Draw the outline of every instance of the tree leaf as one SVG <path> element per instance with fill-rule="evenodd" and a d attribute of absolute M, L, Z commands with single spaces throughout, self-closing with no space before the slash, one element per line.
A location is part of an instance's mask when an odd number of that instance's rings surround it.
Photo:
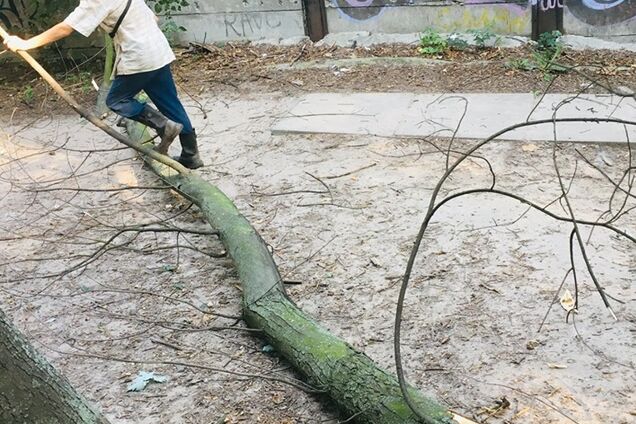
<path fill-rule="evenodd" d="M 575 302 L 573 297 L 572 296 L 572 295 L 568 289 L 566 289 L 563 294 L 560 300 L 560 303 L 563 308 L 566 312 L 569 312 L 573 310 L 575 306 Z"/>
<path fill-rule="evenodd" d="M 552 363 L 547 363 L 548 367 L 552 369 L 566 369 L 567 367 L 567 365 Z"/>

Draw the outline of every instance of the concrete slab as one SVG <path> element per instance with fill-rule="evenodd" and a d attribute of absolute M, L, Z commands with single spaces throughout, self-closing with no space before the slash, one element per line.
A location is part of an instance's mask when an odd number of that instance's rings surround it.
<path fill-rule="evenodd" d="M 434 66 L 453 63 L 446 60 L 432 59 L 425 57 L 361 57 L 357 58 L 333 59 L 324 59 L 305 61 L 298 61 L 291 65 L 287 63 L 270 65 L 269 69 L 279 70 L 302 69 L 335 69 L 350 68 L 362 66 Z M 477 64 L 482 63 L 485 65 L 491 62 L 487 61 L 473 61 L 472 64 Z"/>
<path fill-rule="evenodd" d="M 383 44 L 411 44 L 416 45 L 420 43 L 421 33 L 391 34 L 385 34 L 378 33 L 372 34 L 366 37 L 359 37 L 357 45 L 361 47 L 370 47 Z"/>
<path fill-rule="evenodd" d="M 598 118 L 611 117 L 636 121 L 636 101 L 632 98 L 622 98 L 610 95 L 582 95 L 577 97 L 565 94 L 550 94 L 541 99 L 531 94 L 518 93 L 504 94 L 477 93 L 461 94 L 362 93 L 349 94 L 333 93 L 313 93 L 305 96 L 283 117 L 274 123 L 271 133 L 319 133 L 364 134 L 388 137 L 424 137 L 434 134 L 441 136 L 451 136 L 459 124 L 457 138 L 486 138 L 507 127 L 527 120 L 550 119 L 558 107 L 557 118 L 582 117 Z M 626 143 L 625 129 L 620 125 L 604 123 L 560 123 L 556 129 L 559 141 L 614 143 Z M 554 138 L 552 124 L 544 124 L 536 126 L 522 128 L 506 134 L 501 139 L 528 141 L 548 141 Z M 632 140 L 636 140 L 636 128 L 631 126 L 628 130 Z"/>
<path fill-rule="evenodd" d="M 566 35 L 562 37 L 563 44 L 575 50 L 581 50 L 592 49 L 596 50 L 600 49 L 617 50 L 624 50 L 636 52 L 636 42 L 626 42 L 626 40 L 622 40 L 621 42 L 609 41 L 598 38 L 575 35 Z"/>
<path fill-rule="evenodd" d="M 327 34 L 323 39 L 314 44 L 319 47 L 324 46 L 334 46 L 352 48 L 356 46 L 361 39 L 367 39 L 371 34 L 367 31 L 356 31 L 352 32 L 336 32 Z"/>
<path fill-rule="evenodd" d="M 262 45 L 283 46 L 293 46 L 308 43 L 312 43 L 308 36 L 297 36 L 285 38 L 266 38 L 255 40 L 250 41 L 252 45 L 256 45 L 258 46 Z"/>

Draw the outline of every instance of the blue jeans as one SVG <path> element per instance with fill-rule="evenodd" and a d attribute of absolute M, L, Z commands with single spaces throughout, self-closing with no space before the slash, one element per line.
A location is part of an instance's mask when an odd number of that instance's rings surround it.
<path fill-rule="evenodd" d="M 183 124 L 182 135 L 190 134 L 194 132 L 189 118 L 183 106 L 178 97 L 176 88 L 169 64 L 157 70 L 127 75 L 116 76 L 106 99 L 107 106 L 117 114 L 134 120 L 143 110 L 145 105 L 134 98 L 143 90 L 162 114 L 173 121 Z"/>

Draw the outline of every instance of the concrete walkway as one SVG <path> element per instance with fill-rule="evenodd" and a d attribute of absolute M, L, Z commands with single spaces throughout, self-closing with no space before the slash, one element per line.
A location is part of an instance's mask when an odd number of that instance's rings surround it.
<path fill-rule="evenodd" d="M 435 134 L 439 136 L 451 136 L 458 126 L 457 138 L 483 139 L 504 128 L 529 120 L 550 119 L 558 108 L 556 116 L 560 118 L 582 117 L 593 118 L 603 118 L 610 117 L 636 121 L 636 101 L 632 98 L 624 98 L 608 95 L 585 95 L 549 94 L 542 99 L 531 94 L 492 94 L 486 93 L 452 94 L 368 93 L 345 94 L 337 93 L 313 93 L 305 96 L 284 116 L 273 124 L 272 134 L 300 133 L 364 134 L 389 137 L 424 137 Z M 626 143 L 625 128 L 621 125 L 604 123 L 558 123 L 557 136 L 560 141 L 606 143 Z M 548 141 L 554 139 L 553 125 L 550 123 L 518 129 L 504 135 L 501 139 L 525 141 Z M 631 140 L 636 140 L 636 126 L 628 127 Z"/>

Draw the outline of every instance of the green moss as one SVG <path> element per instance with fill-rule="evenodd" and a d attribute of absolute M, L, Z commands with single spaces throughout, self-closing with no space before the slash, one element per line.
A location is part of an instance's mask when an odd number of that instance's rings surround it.
<path fill-rule="evenodd" d="M 349 344 L 331 334 L 296 307 L 286 296 L 279 272 L 266 246 L 256 231 L 222 192 L 194 174 L 181 175 L 165 175 L 168 168 L 155 163 L 151 163 L 155 171 L 165 180 L 177 186 L 184 195 L 199 204 L 209 223 L 221 233 L 223 242 L 235 261 L 243 288 L 244 318 L 250 326 L 262 329 L 265 336 L 273 346 L 317 387 L 325 388 L 334 401 L 350 415 L 359 414 L 358 421 L 379 424 L 414 424 L 418 422 L 402 398 L 398 384 L 394 377 L 376 366 L 369 358 L 353 349 Z M 444 408 L 413 391 L 414 397 L 435 423 L 440 424 L 445 423 L 449 416 Z M 137 134 L 139 130 L 131 127 L 132 133 Z"/>

